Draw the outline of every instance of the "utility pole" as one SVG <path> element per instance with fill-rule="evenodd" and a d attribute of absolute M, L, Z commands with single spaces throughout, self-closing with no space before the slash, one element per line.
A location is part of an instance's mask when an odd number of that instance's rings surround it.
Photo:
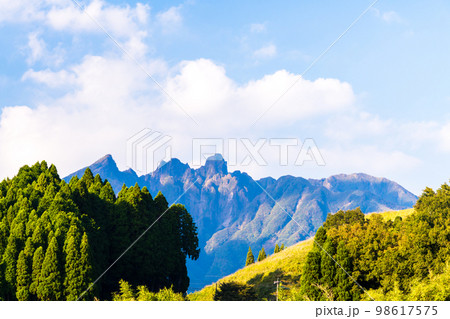
<path fill-rule="evenodd" d="M 273 283 L 277 285 L 276 294 L 276 301 L 278 301 L 278 297 L 279 285 L 281 282 L 279 279 L 279 278 L 276 279 L 278 280 Z"/>

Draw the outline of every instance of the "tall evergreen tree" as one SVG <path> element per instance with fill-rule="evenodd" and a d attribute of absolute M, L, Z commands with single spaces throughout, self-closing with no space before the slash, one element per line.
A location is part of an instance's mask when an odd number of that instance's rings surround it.
<path fill-rule="evenodd" d="M 84 232 L 81 240 L 80 251 L 80 258 L 79 263 L 81 271 L 80 272 L 81 275 L 79 285 L 79 291 L 83 292 L 88 289 L 91 284 L 93 279 L 92 276 L 92 266 L 91 251 L 89 243 L 87 234 Z M 85 299 L 92 297 L 92 290 L 85 293 L 83 297 Z M 77 296 L 80 297 L 80 294 Z"/>
<path fill-rule="evenodd" d="M 319 227 L 314 237 L 314 241 L 316 245 L 318 245 L 323 246 L 327 238 L 327 236 L 325 228 L 322 226 L 320 227 Z"/>
<path fill-rule="evenodd" d="M 22 250 L 19 255 L 17 266 L 17 277 L 16 296 L 18 300 L 26 301 L 30 299 L 30 292 L 29 290 L 31 282 L 31 267 L 30 263 L 29 256 L 26 255 L 24 250 Z"/>
<path fill-rule="evenodd" d="M 247 266 L 254 263 L 255 262 L 253 253 L 252 252 L 251 248 L 250 246 L 247 254 L 245 266 Z"/>
<path fill-rule="evenodd" d="M 276 244 L 274 250 L 274 254 L 275 254 L 279 252 L 280 252 L 280 248 L 278 244 Z"/>
<path fill-rule="evenodd" d="M 301 279 L 301 290 L 306 300 L 318 301 L 323 299 L 322 293 L 318 286 L 320 285 L 321 271 L 321 255 L 318 249 L 314 249 L 308 253 L 306 261 L 304 267 Z"/>
<path fill-rule="evenodd" d="M 352 289 L 354 285 L 353 280 L 348 276 L 353 272 L 351 258 L 347 249 L 344 242 L 342 241 L 338 244 L 336 256 L 336 260 L 342 267 L 337 267 L 336 274 L 336 281 L 337 285 L 336 290 L 337 300 L 341 301 L 345 301 L 358 300 L 353 298 L 357 296 L 352 295 L 356 292 L 359 296 L 359 287 L 356 291 Z"/>
<path fill-rule="evenodd" d="M 31 300 L 32 296 L 30 292 L 30 288 L 32 281 L 32 261 L 33 257 L 34 249 L 31 237 L 28 237 L 24 248 L 19 255 L 17 266 L 17 287 L 16 296 L 18 300 Z"/>
<path fill-rule="evenodd" d="M 36 223 L 35 229 L 34 229 L 32 237 L 33 244 L 37 247 L 42 246 L 46 246 L 47 242 L 47 235 L 45 227 L 43 223 L 43 219 L 39 219 Z"/>
<path fill-rule="evenodd" d="M 90 257 L 90 251 L 87 234 L 85 232 L 81 239 L 79 235 L 72 225 L 71 230 L 71 235 L 67 239 L 65 245 L 66 258 L 64 286 L 66 299 L 69 300 L 77 300 L 88 287 L 92 280 L 91 275 L 92 267 Z M 92 294 L 88 292 L 82 296 L 84 300 L 88 299 Z"/>
<path fill-rule="evenodd" d="M 50 241 L 50 243 L 47 249 L 43 263 L 38 287 L 37 288 L 37 295 L 40 300 L 60 300 L 62 296 L 61 270 L 58 253 L 58 245 L 56 237 L 53 237 Z"/>
<path fill-rule="evenodd" d="M 2 262 L 0 262 L 0 301 L 7 300 L 6 291 L 6 283 L 4 279 L 4 269 L 5 264 Z"/>
<path fill-rule="evenodd" d="M 39 246 L 35 251 L 33 256 L 32 267 L 32 280 L 30 287 L 30 292 L 32 296 L 36 297 L 37 295 L 37 289 L 39 285 L 41 272 L 44 259 L 44 252 L 42 246 Z"/>
<path fill-rule="evenodd" d="M 7 246 L 9 234 L 9 228 L 7 224 L 6 217 L 2 217 L 4 218 L 0 221 L 0 257 L 2 256 Z M 1 262 L 1 258 L 0 258 L 0 262 Z"/>
<path fill-rule="evenodd" d="M 78 228 L 74 225 L 72 225 L 69 231 L 68 236 L 64 244 L 64 251 L 66 255 L 65 264 L 65 272 L 64 285 L 65 293 L 67 300 L 76 300 L 81 292 L 80 286 L 81 276 L 81 271 L 79 263 L 80 259 L 80 236 Z"/>
<path fill-rule="evenodd" d="M 258 259 L 257 260 L 258 262 L 263 260 L 267 258 L 267 256 L 264 248 L 263 246 L 258 255 Z"/>
<path fill-rule="evenodd" d="M 6 298 L 10 299 L 14 299 L 16 294 L 16 269 L 18 256 L 20 252 L 18 245 L 17 246 L 18 241 L 14 237 L 10 235 L 6 249 L 3 258 L 4 267 L 5 267 L 4 271 L 5 283 L 6 287 L 5 288 L 5 292 Z"/>
<path fill-rule="evenodd" d="M 86 168 L 86 169 L 81 179 L 85 181 L 88 188 L 89 188 L 94 181 L 94 177 L 92 172 L 90 168 Z"/>
<path fill-rule="evenodd" d="M 321 286 L 325 291 L 327 299 L 334 299 L 335 297 L 333 293 L 333 287 L 335 287 L 336 281 L 335 283 L 336 277 L 336 264 L 334 260 L 336 253 L 336 249 L 335 245 L 331 239 L 327 238 L 320 251 L 321 257 L 321 278 L 320 282 Z"/>

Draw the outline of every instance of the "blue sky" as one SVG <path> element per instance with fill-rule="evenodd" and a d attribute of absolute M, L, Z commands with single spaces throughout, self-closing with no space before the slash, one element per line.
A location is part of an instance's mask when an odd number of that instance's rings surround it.
<path fill-rule="evenodd" d="M 247 139 L 251 140 L 281 138 L 314 139 L 326 162 L 324 167 L 311 162 L 302 166 L 280 165 L 277 150 L 266 145 L 263 151 L 269 165 L 263 167 L 253 163 L 230 168 L 245 170 L 255 177 L 290 175 L 318 178 L 340 173 L 364 172 L 393 179 L 418 195 L 425 186 L 437 187 L 449 179 L 450 131 L 449 55 L 450 5 L 447 1 L 379 1 L 298 81 L 294 87 L 255 124 L 250 126 L 373 1 L 283 1 L 279 3 L 255 1 L 81 1 L 88 14 L 79 10 L 71 0 L 0 1 L 0 177 L 13 176 L 21 165 L 44 159 L 57 165 L 63 176 L 110 152 L 122 169 L 126 168 L 126 139 L 147 126 L 172 137 L 172 154 L 185 162 L 192 162 L 192 138 Z M 124 54 L 91 18 L 95 19 L 130 55 Z M 143 70 L 151 75 L 172 98 L 167 98 Z M 299 150 L 293 148 L 290 158 Z M 196 125 L 185 113 L 196 120 Z"/>

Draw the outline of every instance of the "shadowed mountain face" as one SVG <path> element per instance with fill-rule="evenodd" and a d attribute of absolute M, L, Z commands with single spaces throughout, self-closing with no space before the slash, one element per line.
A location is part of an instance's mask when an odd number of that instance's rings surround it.
<path fill-rule="evenodd" d="M 208 159 L 203 167 L 194 169 L 174 158 L 151 174 L 138 177 L 133 170 L 120 171 L 111 156 L 108 155 L 88 167 L 94 172 L 109 180 L 115 191 L 119 192 L 123 184 L 131 186 L 138 182 L 141 187 L 146 186 L 154 197 L 160 190 L 170 203 L 177 202 L 185 205 L 192 216 L 198 228 L 201 251 L 199 260 L 187 263 L 191 280 L 190 291 L 201 289 L 205 285 L 235 271 L 243 266 L 249 245 L 256 255 L 263 245 L 267 252 L 271 252 L 276 243 L 291 245 L 312 235 L 325 220 L 328 213 L 343 209 L 352 209 L 360 206 L 364 213 L 411 208 L 418 198 L 393 181 L 364 174 L 337 175 L 324 179 L 316 180 L 290 176 L 285 176 L 275 179 L 269 177 L 254 181 L 248 174 L 238 171 L 229 174 L 226 161 L 219 154 Z M 85 168 L 65 178 L 66 182 L 74 175 L 82 177 Z"/>

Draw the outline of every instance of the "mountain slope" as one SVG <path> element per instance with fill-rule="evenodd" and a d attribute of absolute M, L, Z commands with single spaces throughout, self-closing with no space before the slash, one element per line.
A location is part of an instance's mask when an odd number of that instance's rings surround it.
<path fill-rule="evenodd" d="M 312 249 L 314 241 L 312 237 L 294 245 L 276 254 L 271 255 L 264 260 L 242 268 L 234 273 L 219 280 L 215 283 L 207 286 L 199 291 L 192 293 L 188 295 L 189 300 L 196 301 L 212 301 L 216 287 L 221 283 L 233 281 L 242 284 L 254 285 L 259 300 L 267 299 L 268 300 L 274 300 L 275 296 L 276 286 L 274 282 L 278 280 L 282 281 L 282 288 L 280 295 L 288 289 L 294 291 L 298 286 L 298 282 L 303 270 L 304 263 L 308 252 Z M 413 208 L 399 211 L 391 211 L 379 213 L 385 220 L 393 220 L 398 216 L 404 218 L 413 213 Z"/>
<path fill-rule="evenodd" d="M 94 174 L 98 174 L 109 180 L 116 192 L 120 190 L 124 182 L 129 187 L 137 182 L 141 187 L 146 186 L 154 197 L 161 190 L 170 204 L 179 198 L 178 202 L 185 205 L 193 217 L 198 228 L 201 251 L 199 260 L 187 263 L 191 282 L 190 291 L 199 289 L 207 284 L 239 269 L 249 246 L 259 250 L 263 246 L 268 251 L 272 251 L 276 243 L 291 245 L 311 236 L 324 221 L 328 213 L 343 209 L 361 208 L 364 213 L 411 208 L 418 198 L 396 183 L 383 178 L 377 178 L 364 174 L 338 175 L 323 179 L 317 180 L 291 176 L 284 176 L 277 179 L 269 177 L 256 180 L 244 172 L 236 171 L 229 173 L 226 161 L 218 154 L 206 160 L 206 164 L 198 169 L 193 169 L 177 159 L 173 159 L 150 174 L 139 177 L 131 170 L 120 172 L 111 156 L 106 156 L 90 166 Z M 76 175 L 81 177 L 83 169 L 66 178 Z"/>
<path fill-rule="evenodd" d="M 142 181 L 140 179 L 135 172 L 131 169 L 124 171 L 120 171 L 111 155 L 108 154 L 89 166 L 81 169 L 75 172 L 64 178 L 67 183 L 74 176 L 82 177 L 86 168 L 90 168 L 94 175 L 99 174 L 103 179 L 107 179 L 110 183 L 114 190 L 117 195 L 124 183 L 128 187 L 134 186 L 134 184 Z"/>

